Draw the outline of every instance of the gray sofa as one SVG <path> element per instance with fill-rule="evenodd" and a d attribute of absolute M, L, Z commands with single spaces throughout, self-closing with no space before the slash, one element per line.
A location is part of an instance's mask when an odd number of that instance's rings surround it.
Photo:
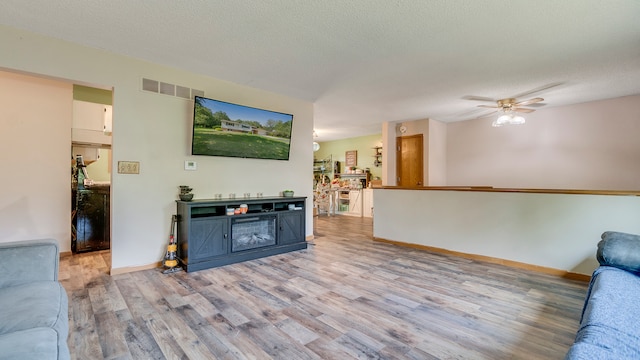
<path fill-rule="evenodd" d="M 56 240 L 44 239 L 5 243 L 0 243 L 0 359 L 39 359 L 70 359 L 67 341 L 69 331 L 68 318 L 68 299 L 65 290 L 58 281 L 59 249 Z"/>
<path fill-rule="evenodd" d="M 640 359 L 640 327 L 638 323 L 640 316 L 640 236 L 617 232 L 604 232 L 599 243 L 596 257 L 601 265 L 594 271 L 587 293 L 580 324 L 575 341 L 564 359 L 570 360 L 583 359 L 587 360 L 600 359 Z"/>

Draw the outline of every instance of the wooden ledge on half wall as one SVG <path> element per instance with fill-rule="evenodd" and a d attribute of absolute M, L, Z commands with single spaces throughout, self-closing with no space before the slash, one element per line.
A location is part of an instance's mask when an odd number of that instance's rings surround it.
<path fill-rule="evenodd" d="M 514 188 L 496 188 L 489 186 L 423 186 L 411 187 L 389 186 L 378 186 L 373 188 L 377 189 L 398 190 L 419 190 L 462 191 L 491 192 L 514 193 L 529 193 L 552 194 L 566 194 L 589 195 L 607 195 L 630 196 L 640 196 L 640 190 L 593 190 L 571 189 L 536 189 Z"/>

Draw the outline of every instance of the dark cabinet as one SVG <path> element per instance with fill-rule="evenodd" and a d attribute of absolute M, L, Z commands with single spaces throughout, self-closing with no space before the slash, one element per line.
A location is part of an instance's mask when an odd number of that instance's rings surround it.
<path fill-rule="evenodd" d="M 178 258 L 182 266 L 188 271 L 194 271 L 307 248 L 305 232 L 305 197 L 272 197 L 265 198 L 177 201 L 177 213 L 178 217 L 177 230 Z M 239 209 L 241 205 L 246 205 L 244 214 L 227 215 L 228 210 Z"/>
<path fill-rule="evenodd" d="M 226 218 L 197 218 L 190 221 L 191 229 L 188 243 L 184 242 L 181 245 L 186 260 L 196 261 L 210 257 L 226 254 L 228 249 L 227 243 L 226 239 L 228 235 L 228 222 Z"/>
<path fill-rule="evenodd" d="M 280 244 L 291 244 L 305 238 L 305 234 L 304 213 L 301 211 L 290 211 L 279 214 L 278 231 L 278 240 Z"/>
<path fill-rule="evenodd" d="M 73 209 L 72 230 L 72 250 L 75 252 L 82 252 L 109 249 L 110 245 L 110 202 L 109 190 L 73 190 L 72 209 Z"/>

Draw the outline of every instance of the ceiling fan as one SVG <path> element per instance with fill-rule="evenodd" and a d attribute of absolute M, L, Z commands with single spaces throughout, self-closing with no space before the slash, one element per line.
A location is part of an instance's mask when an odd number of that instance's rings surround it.
<path fill-rule="evenodd" d="M 486 97 L 474 96 L 467 96 L 463 99 L 478 101 L 495 102 L 495 105 L 478 105 L 478 107 L 487 108 L 496 110 L 482 116 L 490 115 L 495 112 L 501 112 L 501 114 L 492 124 L 492 126 L 497 127 L 509 124 L 513 125 L 524 124 L 525 118 L 515 113 L 530 113 L 536 110 L 525 107 L 535 104 L 541 105 L 540 102 L 544 101 L 544 99 L 540 97 L 533 98 L 525 100 L 520 100 L 518 99 L 560 85 L 560 83 L 552 83 L 514 96 L 501 99 L 494 99 Z"/>
<path fill-rule="evenodd" d="M 495 100 L 497 105 L 478 105 L 478 107 L 488 108 L 492 108 L 499 109 L 495 111 L 501 110 L 504 112 L 511 112 L 530 113 L 536 110 L 523 107 L 543 101 L 544 99 L 540 97 L 529 99 L 530 100 L 519 101 L 515 98 L 507 98 L 503 99 Z"/>
<path fill-rule="evenodd" d="M 492 123 L 492 127 L 499 127 L 505 125 L 519 125 L 524 124 L 526 120 L 523 116 L 518 115 L 515 113 L 530 113 L 536 110 L 533 109 L 522 107 L 533 104 L 538 103 L 545 99 L 538 97 L 531 99 L 522 101 L 518 101 L 514 98 L 511 98 L 496 100 L 497 106 L 483 105 L 478 105 L 478 107 L 489 108 L 496 108 L 503 113 Z"/>

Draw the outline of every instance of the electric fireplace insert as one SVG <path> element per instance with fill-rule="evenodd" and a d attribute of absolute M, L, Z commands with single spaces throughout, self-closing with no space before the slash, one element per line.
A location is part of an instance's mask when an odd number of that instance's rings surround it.
<path fill-rule="evenodd" d="M 231 222 L 231 252 L 235 252 L 269 246 L 276 244 L 276 214 L 271 215 L 263 215 L 250 217 L 234 218 Z"/>

